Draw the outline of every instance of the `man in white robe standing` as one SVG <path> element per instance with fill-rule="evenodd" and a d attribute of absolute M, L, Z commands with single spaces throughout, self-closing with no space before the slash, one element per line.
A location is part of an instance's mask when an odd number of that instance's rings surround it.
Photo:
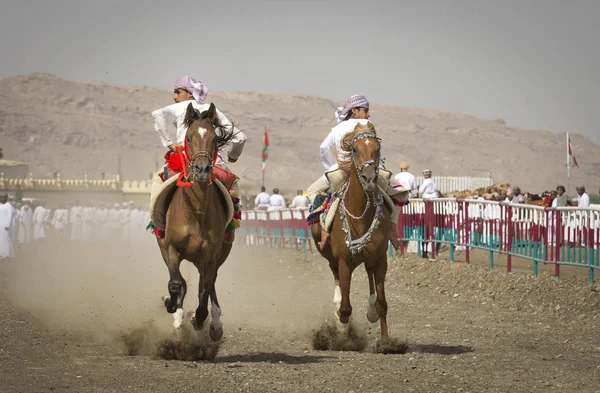
<path fill-rule="evenodd" d="M 25 244 L 32 242 L 33 232 L 33 217 L 31 208 L 28 202 L 25 202 L 21 208 L 20 217 L 20 221 L 18 235 L 18 242 Z"/>
<path fill-rule="evenodd" d="M 400 166 L 401 172 L 393 176 L 398 183 L 402 185 L 405 189 L 409 190 L 409 197 L 414 198 L 418 190 L 416 183 L 416 178 L 412 173 L 408 172 L 409 164 L 403 161 Z"/>
<path fill-rule="evenodd" d="M 60 204 L 58 209 L 56 209 L 52 218 L 52 227 L 54 228 L 57 240 L 61 241 L 66 240 L 67 228 L 69 221 L 69 211 L 65 208 L 64 204 Z"/>
<path fill-rule="evenodd" d="M 86 207 L 82 209 L 82 239 L 86 241 L 92 241 L 93 237 L 94 223 L 94 216 L 95 210 L 92 202 L 88 202 Z"/>
<path fill-rule="evenodd" d="M 33 223 L 34 227 L 33 234 L 33 240 L 36 241 L 46 238 L 45 230 L 44 226 L 49 212 L 48 210 L 44 208 L 43 203 L 41 203 L 33 210 Z"/>
<path fill-rule="evenodd" d="M 121 239 L 124 243 L 129 241 L 129 223 L 131 219 L 131 212 L 132 208 L 128 202 L 124 202 L 119 212 L 120 222 L 120 227 Z"/>
<path fill-rule="evenodd" d="M 256 196 L 255 201 L 255 209 L 258 210 L 268 210 L 268 209 L 270 205 L 269 201 L 270 199 L 270 195 L 266 192 L 266 188 L 263 186 L 261 186 L 261 192 Z"/>
<path fill-rule="evenodd" d="M 94 218 L 94 225 L 96 230 L 94 232 L 94 240 L 104 241 L 108 238 L 109 228 L 109 211 L 106 204 L 99 204 L 95 211 Z"/>
<path fill-rule="evenodd" d="M 273 190 L 273 194 L 269 197 L 269 206 L 268 211 L 276 211 L 287 208 L 285 200 L 283 196 L 279 194 L 279 190 L 278 188 L 274 188 Z"/>
<path fill-rule="evenodd" d="M 13 223 L 13 206 L 8 201 L 8 196 L 5 194 L 0 195 L 0 259 L 11 258 L 14 256 L 13 242 L 11 236 L 11 230 Z"/>
<path fill-rule="evenodd" d="M 71 209 L 69 213 L 69 221 L 71 225 L 71 240 L 83 240 L 82 232 L 83 234 L 83 209 L 80 205 L 79 201 L 75 201 L 74 205 Z"/>
<path fill-rule="evenodd" d="M 424 181 L 419 188 L 419 197 L 429 199 L 435 198 L 439 198 L 439 193 L 435 184 L 435 183 L 431 177 L 432 175 L 432 171 L 428 169 L 423 171 Z"/>
<path fill-rule="evenodd" d="M 120 218 L 120 203 L 115 203 L 113 207 L 109 211 L 109 224 L 110 232 L 109 236 L 111 240 L 115 240 L 120 238 L 121 219 Z"/>
<path fill-rule="evenodd" d="M 22 206 L 22 204 L 14 201 L 13 206 L 13 214 L 11 232 L 11 238 L 13 242 L 17 241 L 20 222 L 20 210 Z"/>
<path fill-rule="evenodd" d="M 139 208 L 134 205 L 130 204 L 130 207 L 133 206 L 133 208 L 130 212 L 130 219 L 128 227 L 129 227 L 129 238 L 131 242 L 138 243 L 142 240 L 142 236 L 144 228 L 143 221 L 143 212 Z"/>

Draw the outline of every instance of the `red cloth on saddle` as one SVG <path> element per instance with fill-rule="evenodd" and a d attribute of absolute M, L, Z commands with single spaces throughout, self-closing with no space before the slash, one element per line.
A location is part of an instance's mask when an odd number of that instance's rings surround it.
<path fill-rule="evenodd" d="M 237 180 L 239 177 L 227 170 L 217 165 L 215 165 L 212 170 L 211 177 L 211 181 L 217 179 L 228 189 L 226 190 L 230 190 L 235 180 Z"/>

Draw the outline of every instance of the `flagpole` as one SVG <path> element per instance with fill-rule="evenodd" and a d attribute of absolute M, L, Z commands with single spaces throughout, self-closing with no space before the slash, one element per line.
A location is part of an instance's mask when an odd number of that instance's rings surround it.
<path fill-rule="evenodd" d="M 568 131 L 567 133 L 567 179 L 571 178 L 570 177 L 570 139 Z"/>
<path fill-rule="evenodd" d="M 265 185 L 265 174 L 266 162 L 263 161 L 262 166 L 262 182 L 261 186 L 264 187 Z"/>

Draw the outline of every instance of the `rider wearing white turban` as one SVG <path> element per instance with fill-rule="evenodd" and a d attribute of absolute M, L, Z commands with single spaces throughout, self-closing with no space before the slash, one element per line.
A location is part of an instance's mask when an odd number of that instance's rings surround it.
<path fill-rule="evenodd" d="M 208 88 L 201 82 L 186 75 L 179 78 L 174 86 L 173 97 L 175 104 L 153 111 L 152 114 L 155 124 L 155 128 L 164 147 L 168 147 L 171 151 L 175 152 L 177 145 L 183 145 L 187 130 L 187 126 L 184 121 L 188 105 L 192 104 L 195 109 L 200 112 L 208 111 L 210 105 L 202 102 L 206 99 L 208 92 Z M 224 129 L 232 128 L 233 136 L 230 142 L 231 147 L 227 153 L 227 161 L 232 163 L 237 161 L 242 152 L 247 139 L 246 135 L 234 126 L 228 118 L 221 112 L 217 108 L 216 112 L 220 123 Z M 163 180 L 156 174 L 154 174 L 151 186 L 151 201 L 160 188 Z M 171 123 L 176 129 L 176 138 L 174 142 L 169 134 L 168 128 Z M 224 161 L 219 153 L 216 164 L 227 169 Z M 239 194 L 238 183 L 236 180 L 231 188 Z"/>
<path fill-rule="evenodd" d="M 339 162 L 346 161 L 347 157 L 345 157 L 340 145 L 346 135 L 354 130 L 357 124 L 367 125 L 370 116 L 369 111 L 369 103 L 365 96 L 361 95 L 353 95 L 335 112 L 335 116 L 338 123 L 331 131 L 320 146 L 320 150 L 322 162 L 327 171 L 332 171 L 338 168 L 336 161 L 331 151 L 332 147 L 336 147 Z M 307 189 L 308 197 L 312 205 L 317 195 L 326 193 L 329 188 L 329 184 L 324 174 Z M 390 229 L 390 239 L 394 247 L 399 248 L 396 229 L 399 212 L 399 208 L 397 206 L 392 213 L 391 219 L 393 224 Z M 403 189 L 395 179 L 391 178 L 392 184 L 387 185 L 387 194 L 397 198 L 398 190 L 395 190 L 393 186 L 398 186 L 395 188 Z M 321 228 L 321 241 L 318 247 L 322 248 L 328 240 L 329 234 Z M 383 167 L 384 157 L 380 156 L 380 167 Z"/>

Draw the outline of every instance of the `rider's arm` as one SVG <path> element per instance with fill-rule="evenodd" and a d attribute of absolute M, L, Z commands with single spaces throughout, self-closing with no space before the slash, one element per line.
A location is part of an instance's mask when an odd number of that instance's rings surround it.
<path fill-rule="evenodd" d="M 233 161 L 236 161 L 242 153 L 245 144 L 247 139 L 246 135 L 240 130 L 236 128 L 224 114 L 217 109 L 217 115 L 221 124 L 227 129 L 233 127 L 234 136 L 231 141 L 231 148 L 228 154 L 228 158 Z"/>
<path fill-rule="evenodd" d="M 159 135 L 161 142 L 164 147 L 168 147 L 174 143 L 170 136 L 168 132 L 168 125 L 174 123 L 176 119 L 176 114 L 175 109 L 177 104 L 175 104 L 153 111 L 152 114 L 155 124 L 155 129 Z"/>
<path fill-rule="evenodd" d="M 321 144 L 320 147 L 320 155 L 322 162 L 323 166 L 328 169 L 336 163 L 335 157 L 331 151 L 331 146 L 335 145 L 334 133 L 332 130 L 329 134 Z"/>

